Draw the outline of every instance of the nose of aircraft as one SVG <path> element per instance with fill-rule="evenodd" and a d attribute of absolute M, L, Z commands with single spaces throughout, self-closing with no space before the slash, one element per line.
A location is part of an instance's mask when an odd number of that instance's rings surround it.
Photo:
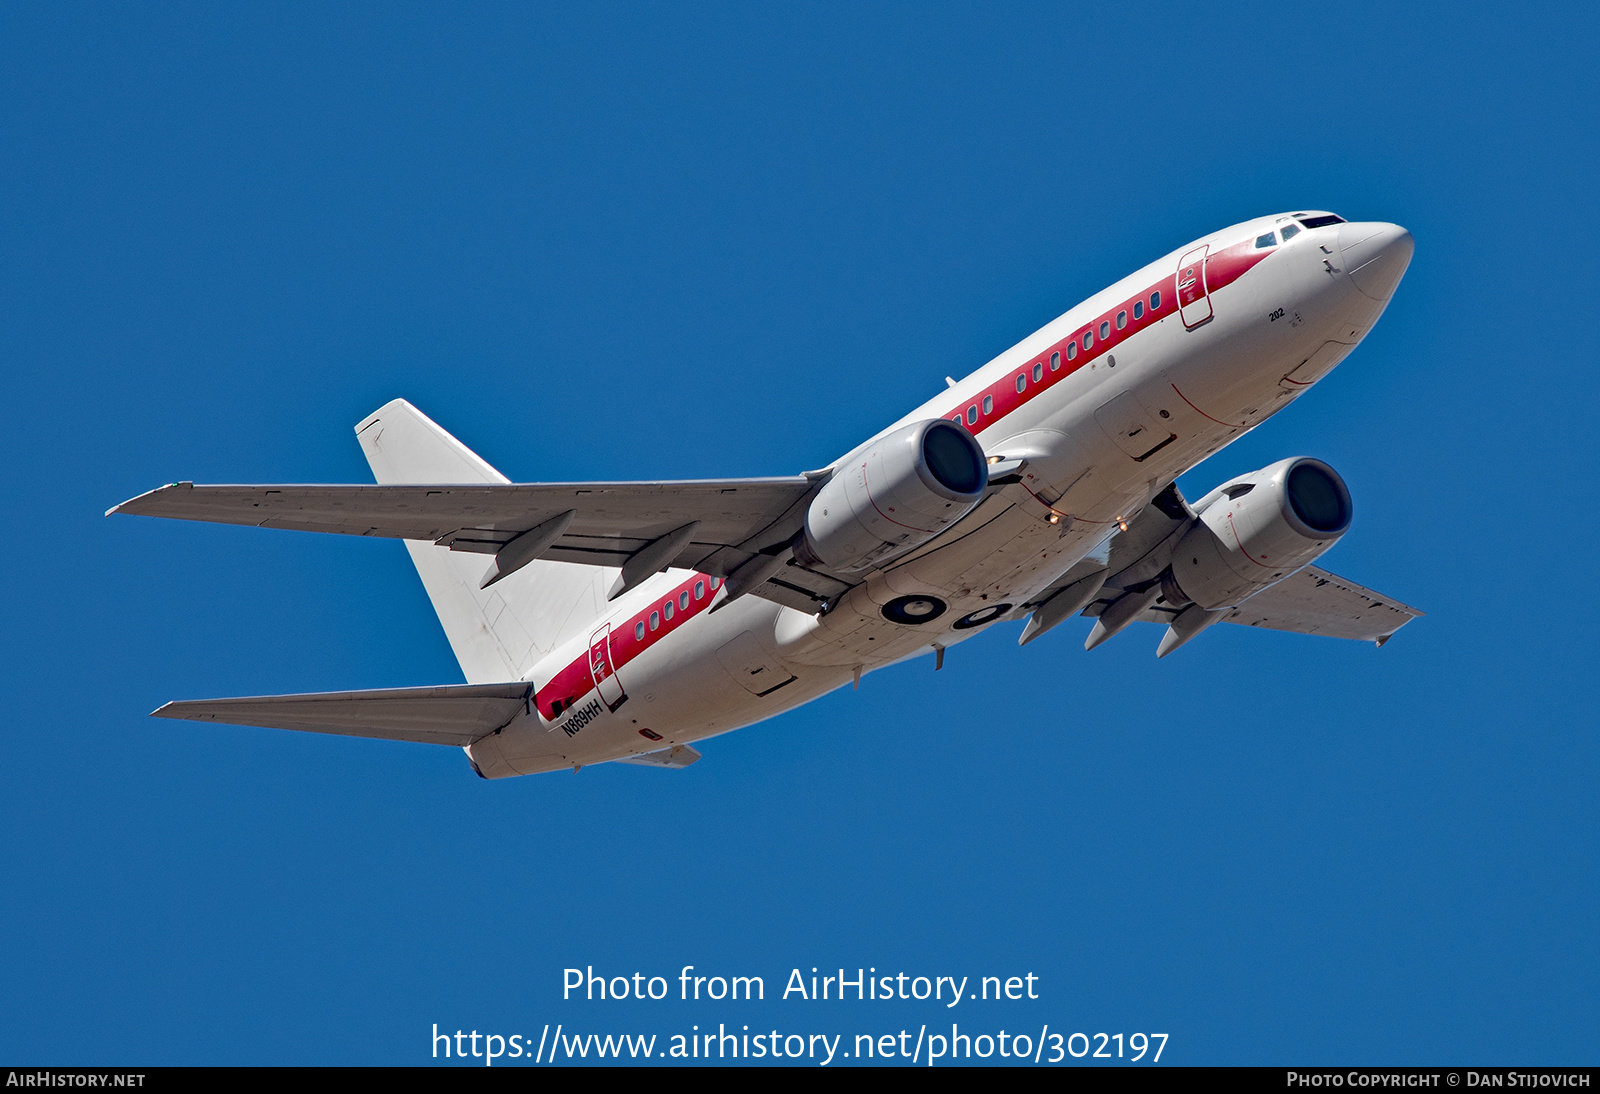
<path fill-rule="evenodd" d="M 1362 294 L 1376 301 L 1385 301 L 1391 296 L 1409 265 L 1414 249 L 1414 241 L 1410 232 L 1396 224 L 1380 222 L 1359 222 L 1340 225 L 1338 241 L 1345 271 Z"/>

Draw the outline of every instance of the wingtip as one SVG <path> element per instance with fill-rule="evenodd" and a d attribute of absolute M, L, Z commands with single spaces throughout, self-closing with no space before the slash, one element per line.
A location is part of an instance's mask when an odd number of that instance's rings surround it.
<path fill-rule="evenodd" d="M 104 515 L 108 517 L 113 514 L 127 510 L 133 515 L 139 515 L 136 509 L 131 510 L 127 508 L 142 500 L 155 497 L 168 491 L 182 488 L 193 489 L 194 482 L 187 480 L 167 484 L 136 496 L 114 506 L 105 511 Z"/>

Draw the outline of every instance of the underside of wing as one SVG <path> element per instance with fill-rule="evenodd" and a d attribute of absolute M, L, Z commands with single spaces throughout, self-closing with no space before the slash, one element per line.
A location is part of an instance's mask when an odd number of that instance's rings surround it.
<path fill-rule="evenodd" d="M 526 709 L 533 686 L 522 683 L 441 686 L 170 702 L 151 714 L 157 717 L 459 746 L 465 746 L 501 728 Z"/>
<path fill-rule="evenodd" d="M 1311 565 L 1228 610 L 1219 621 L 1291 632 L 1376 642 L 1380 646 L 1401 628 L 1424 612 Z M 1182 609 L 1169 606 L 1160 599 L 1136 616 L 1134 621 L 1170 624 Z M 1082 614 L 1098 617 L 1116 598 L 1108 594 L 1089 604 Z"/>
<path fill-rule="evenodd" d="M 619 567 L 644 546 L 692 522 L 699 525 L 669 564 L 715 574 L 733 569 L 761 547 L 785 543 L 798 531 L 812 483 L 801 475 L 789 478 L 623 483 L 385 485 L 200 485 L 184 482 L 164 486 L 116 506 L 109 512 L 251 526 L 435 542 L 454 550 L 493 554 L 524 533 L 568 512 L 574 514 L 561 535 L 541 554 L 545 559 Z"/>
<path fill-rule="evenodd" d="M 1032 608 L 1050 601 L 1063 591 L 1097 573 L 1106 573 L 1109 586 L 1104 591 L 1107 601 L 1121 594 L 1123 583 L 1147 580 L 1166 564 L 1164 555 L 1154 558 L 1161 545 L 1170 545 L 1175 533 L 1181 530 L 1194 515 L 1174 482 L 1155 496 L 1124 529 L 1025 602 L 1022 608 Z"/>
<path fill-rule="evenodd" d="M 1380 645 L 1407 623 L 1425 613 L 1312 565 L 1259 593 L 1231 611 L 1224 621 L 1249 626 L 1351 639 L 1374 641 Z"/>
<path fill-rule="evenodd" d="M 827 476 L 826 471 L 789 477 L 678 481 L 517 484 L 510 481 L 407 401 L 397 398 L 355 427 L 378 483 L 374 485 L 198 485 L 185 481 L 158 488 L 110 509 L 114 513 L 427 542 L 456 551 L 494 556 L 482 580 L 486 587 L 536 559 L 622 569 L 613 597 L 661 569 L 676 567 L 727 578 L 746 568 L 738 588 L 811 612 L 850 586 L 836 578 L 802 569 L 786 556 L 788 546 L 802 528 L 808 503 Z"/>

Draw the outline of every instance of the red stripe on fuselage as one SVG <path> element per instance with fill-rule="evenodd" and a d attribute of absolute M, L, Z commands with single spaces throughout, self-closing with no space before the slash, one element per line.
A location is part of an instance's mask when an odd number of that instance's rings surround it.
<path fill-rule="evenodd" d="M 1074 332 L 1071 336 L 1043 350 L 1007 378 L 998 381 L 940 416 L 968 427 L 974 434 L 988 428 L 1070 375 L 1114 350 L 1122 342 L 1176 311 L 1176 273 L 1146 288 L 1142 293 L 1113 306 Z M 1204 278 L 1208 295 L 1232 283 L 1274 251 L 1276 247 L 1255 250 L 1251 239 L 1208 256 Z M 978 422 L 968 425 L 966 418 L 968 409 L 978 407 Z M 1149 307 L 1150 298 L 1158 291 L 1162 294 L 1160 308 Z M 1036 383 L 1031 376 L 1035 366 L 1043 365 L 1043 377 Z M 1075 344 L 1079 347 L 1075 359 L 1067 360 L 1067 346 Z M 1051 371 L 1051 355 L 1060 353 L 1060 367 Z M 1116 315 L 1126 314 L 1126 327 L 1117 330 Z M 1144 303 L 1143 316 L 1133 318 L 1134 304 Z M 985 414 L 983 407 L 985 398 L 993 399 L 993 410 Z M 1016 390 L 1017 377 L 1024 377 L 1023 391 Z M 1083 349 L 1085 336 L 1092 336 L 1091 348 Z M 1105 338 L 1100 337 L 1101 324 L 1109 325 Z"/>
<path fill-rule="evenodd" d="M 696 615 L 709 608 L 722 579 L 697 573 L 671 589 L 670 594 L 655 601 L 625 620 L 612 623 L 610 638 L 611 671 L 616 672 Z M 589 652 L 586 650 L 536 691 L 536 701 L 541 714 L 547 719 L 553 719 L 594 688 Z M 659 612 L 657 629 L 650 628 L 649 616 Z M 644 629 L 642 638 L 637 637 L 641 623 Z M 700 597 L 695 595 L 695 586 L 700 585 Z M 688 606 L 680 606 L 686 593 Z M 561 703 L 559 711 L 553 706 Z M 668 603 L 672 606 L 668 617 Z"/>
<path fill-rule="evenodd" d="M 1208 294 L 1213 293 L 1235 281 L 1277 248 L 1255 249 L 1253 241 L 1247 240 L 1209 256 L 1206 265 L 1206 282 Z"/>

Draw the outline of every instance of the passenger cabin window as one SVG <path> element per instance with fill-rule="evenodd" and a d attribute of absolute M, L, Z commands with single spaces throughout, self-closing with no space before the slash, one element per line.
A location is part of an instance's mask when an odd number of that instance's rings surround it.
<path fill-rule="evenodd" d="M 669 621 L 672 619 L 674 612 L 674 603 L 670 600 L 664 604 L 664 620 Z"/>
<path fill-rule="evenodd" d="M 1157 291 L 1152 293 L 1150 300 L 1150 308 L 1152 312 L 1160 310 L 1161 304 L 1161 293 Z"/>
<path fill-rule="evenodd" d="M 687 610 L 690 602 L 690 595 L 687 589 L 680 593 L 678 604 L 680 610 Z"/>
<path fill-rule="evenodd" d="M 660 617 L 659 612 L 653 611 L 650 616 L 649 621 L 649 630 L 654 631 L 660 627 Z"/>
<path fill-rule="evenodd" d="M 1061 353 L 1057 351 L 1052 353 L 1050 360 L 1050 367 L 1053 372 L 1059 370 L 1061 363 Z"/>
<path fill-rule="evenodd" d="M 704 598 L 705 588 L 705 583 L 702 581 L 697 581 L 694 588 L 694 598 L 697 600 Z"/>
<path fill-rule="evenodd" d="M 1116 327 L 1120 330 L 1125 328 L 1127 321 L 1127 311 L 1119 311 L 1119 312 L 1116 318 Z"/>
<path fill-rule="evenodd" d="M 1068 344 L 1066 354 L 1068 361 L 1073 360 L 1077 356 L 1078 350 L 1078 342 L 1075 340 Z"/>
<path fill-rule="evenodd" d="M 1026 374 L 1019 374 L 1016 379 L 1016 389 L 1018 393 L 1022 393 L 1025 389 L 1027 381 L 1027 377 Z"/>
<path fill-rule="evenodd" d="M 983 413 L 986 415 L 993 413 L 993 400 L 992 396 L 985 396 L 983 403 Z"/>
<path fill-rule="evenodd" d="M 1109 321 L 1104 321 L 1100 323 L 1099 331 L 1099 335 L 1102 341 L 1106 340 L 1109 336 L 1110 330 L 1110 326 Z"/>
<path fill-rule="evenodd" d="M 636 641 L 641 641 L 645 638 L 646 628 L 645 623 L 641 620 L 636 624 L 635 631 L 635 637 Z"/>
<path fill-rule="evenodd" d="M 1144 309 L 1144 305 L 1143 301 L 1137 301 L 1133 307 L 1133 317 L 1136 321 L 1143 317 Z"/>
<path fill-rule="evenodd" d="M 1291 224 L 1285 226 L 1281 229 L 1282 239 L 1286 243 L 1295 235 L 1299 233 L 1301 229 L 1295 225 Z"/>
<path fill-rule="evenodd" d="M 1082 340 L 1083 349 L 1087 352 L 1092 348 L 1094 341 L 1094 335 L 1092 330 L 1084 333 Z"/>
<path fill-rule="evenodd" d="M 1036 363 L 1033 368 L 1032 377 L 1034 382 L 1037 383 L 1041 381 L 1043 376 L 1043 367 L 1042 363 Z"/>
<path fill-rule="evenodd" d="M 1273 247 L 1276 241 L 1274 233 L 1269 232 L 1260 236 L 1256 239 L 1255 246 L 1258 249 Z"/>
<path fill-rule="evenodd" d="M 713 592 L 721 586 L 723 580 L 719 577 L 711 577 L 709 587 Z"/>
<path fill-rule="evenodd" d="M 968 424 L 975 424 L 978 417 L 978 409 L 976 405 L 968 407 L 966 414 L 966 419 Z"/>

